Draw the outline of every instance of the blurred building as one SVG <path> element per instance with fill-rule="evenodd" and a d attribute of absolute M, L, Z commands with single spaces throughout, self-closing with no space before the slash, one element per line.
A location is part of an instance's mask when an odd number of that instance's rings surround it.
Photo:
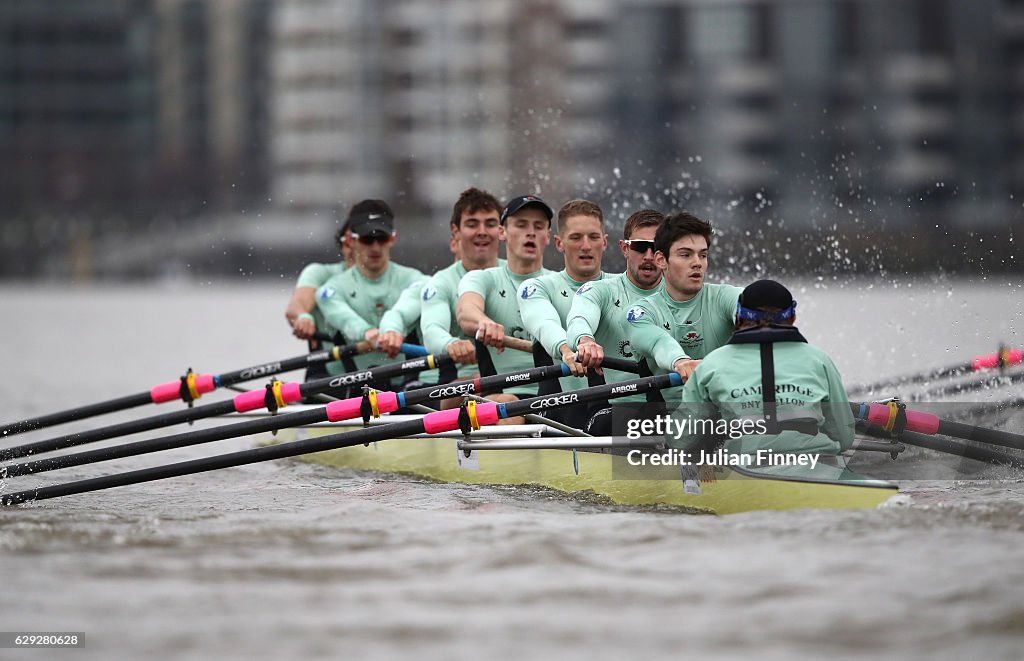
<path fill-rule="evenodd" d="M 625 211 L 645 201 L 669 206 L 695 203 L 718 215 L 733 210 L 754 222 L 772 215 L 796 227 L 840 223 L 859 213 L 883 215 L 894 226 L 913 226 L 938 213 L 955 223 L 1000 225 L 1022 183 L 1010 148 L 1022 122 L 1013 121 L 1021 3 L 1002 0 L 546 0 L 474 2 L 300 0 L 279 5 L 275 58 L 275 197 L 317 206 L 362 197 L 365 191 L 401 198 L 408 207 L 443 219 L 454 196 L 468 184 L 484 185 L 505 196 L 530 188 L 557 201 L 571 195 L 590 195 Z"/>
<path fill-rule="evenodd" d="M 265 191 L 267 183 L 265 148 L 267 85 L 266 67 L 268 0 L 73 0 L 9 0 L 0 5 L 0 165 L 6 175 L 0 179 L 0 207 L 5 214 L 33 212 L 128 213 L 137 208 L 150 213 L 167 204 L 187 204 L 194 215 L 203 206 Z"/>
<path fill-rule="evenodd" d="M 12 258 L 4 260 L 0 272 L 23 275 L 44 267 L 51 276 L 90 270 L 95 239 L 154 229 L 175 231 L 195 223 L 207 212 L 241 207 L 265 199 L 268 176 L 266 150 L 268 17 L 270 0 L 7 0 L 0 4 L 0 183 L 0 210 L 7 232 L 0 237 L 0 249 Z M 72 261 L 39 259 L 50 251 L 69 252 Z"/>
<path fill-rule="evenodd" d="M 440 244 L 451 204 L 461 190 L 475 184 L 504 197 L 531 191 L 557 204 L 574 195 L 600 201 L 615 221 L 642 205 L 692 209 L 734 229 L 895 231 L 1000 229 L 1017 222 L 1024 177 L 1024 0 L 178 0 L 8 0 L 0 4 L 0 207 L 5 227 L 0 242 L 9 274 L 39 268 L 17 247 L 68 249 L 88 268 L 88 237 L 167 229 L 170 234 L 216 215 L 225 226 L 253 230 L 271 244 L 291 242 L 297 254 L 319 240 L 356 199 L 379 196 L 393 201 L 407 227 Z M 205 238 L 177 250 L 210 250 Z M 141 248 L 134 252 L 142 269 L 152 260 Z M 55 226 L 83 240 L 71 247 Z"/>

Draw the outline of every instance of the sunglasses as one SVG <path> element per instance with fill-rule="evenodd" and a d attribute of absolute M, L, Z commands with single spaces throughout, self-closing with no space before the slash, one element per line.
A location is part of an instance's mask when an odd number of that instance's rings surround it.
<path fill-rule="evenodd" d="M 654 240 L 624 240 L 623 243 L 627 245 L 632 250 L 638 253 L 643 254 L 649 250 L 654 251 Z"/>
<path fill-rule="evenodd" d="M 368 236 L 359 236 L 358 240 L 361 244 L 369 246 L 377 243 L 384 244 L 391 240 L 391 235 L 372 234 Z"/>

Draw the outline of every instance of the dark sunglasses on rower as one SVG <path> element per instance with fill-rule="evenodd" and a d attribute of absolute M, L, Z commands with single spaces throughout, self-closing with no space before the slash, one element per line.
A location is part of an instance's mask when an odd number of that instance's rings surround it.
<path fill-rule="evenodd" d="M 375 243 L 379 243 L 383 244 L 388 242 L 391 237 L 390 235 L 376 234 L 372 234 L 367 236 L 359 236 L 358 241 L 364 245 L 372 245 Z"/>
<path fill-rule="evenodd" d="M 624 240 L 623 242 L 632 250 L 638 253 L 643 254 L 649 250 L 654 251 L 654 240 Z"/>

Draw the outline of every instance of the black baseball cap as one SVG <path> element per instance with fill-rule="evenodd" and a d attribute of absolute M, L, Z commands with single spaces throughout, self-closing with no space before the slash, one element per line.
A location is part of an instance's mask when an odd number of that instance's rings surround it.
<path fill-rule="evenodd" d="M 791 307 L 794 302 L 791 292 L 784 286 L 774 280 L 762 279 L 749 285 L 741 292 L 738 302 L 745 308 L 752 310 L 775 309 L 785 310 Z"/>
<path fill-rule="evenodd" d="M 349 229 L 356 237 L 373 235 L 373 233 L 391 235 L 394 231 L 394 215 L 389 205 L 382 200 L 374 199 L 367 199 L 354 204 L 350 211 L 349 216 L 342 228 L 342 232 Z"/>
<path fill-rule="evenodd" d="M 367 212 L 349 218 L 347 222 L 348 228 L 356 238 L 378 234 L 390 235 L 394 233 L 394 219 L 388 214 L 381 212 Z"/>
<path fill-rule="evenodd" d="M 344 237 L 346 232 L 350 230 L 356 233 L 352 226 L 353 220 L 361 220 L 365 225 L 365 221 L 377 221 L 381 219 L 379 214 L 387 216 L 391 223 L 390 228 L 378 229 L 387 233 L 393 233 L 394 215 L 389 205 L 381 199 L 366 199 L 356 203 L 352 206 L 346 219 L 336 233 L 336 239 L 340 243 Z M 372 228 L 368 230 L 364 227 L 363 232 L 373 232 Z"/>
<path fill-rule="evenodd" d="M 515 198 L 508 202 L 500 216 L 500 223 L 504 226 L 509 216 L 528 206 L 535 206 L 541 209 L 547 217 L 549 224 L 553 217 L 554 213 L 550 206 L 537 196 L 533 195 L 524 195 Z"/>

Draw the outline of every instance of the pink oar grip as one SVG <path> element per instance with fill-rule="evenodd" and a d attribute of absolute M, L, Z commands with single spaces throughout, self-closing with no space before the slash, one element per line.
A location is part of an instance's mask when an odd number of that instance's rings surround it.
<path fill-rule="evenodd" d="M 282 398 L 286 404 L 302 400 L 301 384 L 296 382 L 288 382 L 281 385 L 281 391 Z"/>
<path fill-rule="evenodd" d="M 868 408 L 867 422 L 874 425 L 883 426 L 887 423 L 889 416 L 889 410 L 886 406 L 878 404 L 870 404 Z"/>
<path fill-rule="evenodd" d="M 998 353 L 989 354 L 976 357 L 972 362 L 972 370 L 977 371 L 983 369 L 990 369 L 999 367 L 1000 363 L 1000 354 Z M 1007 351 L 1006 356 L 1005 365 L 1013 365 L 1020 364 L 1024 359 L 1024 348 Z"/>
<path fill-rule="evenodd" d="M 202 374 L 196 376 L 195 384 L 197 392 L 203 394 L 214 391 L 216 388 L 214 381 L 214 375 L 210 374 Z"/>
<path fill-rule="evenodd" d="M 263 408 L 265 405 L 265 390 L 252 390 L 235 396 L 232 400 L 236 411 L 240 413 Z"/>
<path fill-rule="evenodd" d="M 399 408 L 398 403 L 398 397 L 396 393 L 387 391 L 377 393 L 378 410 L 381 414 L 395 411 Z"/>
<path fill-rule="evenodd" d="M 478 403 L 476 408 L 478 420 L 481 426 L 496 424 L 500 418 L 498 414 L 498 405 L 495 403 L 482 404 Z"/>
<path fill-rule="evenodd" d="M 326 407 L 327 420 L 331 422 L 337 422 L 361 417 L 361 411 L 362 397 L 356 397 L 329 403 Z M 376 392 L 378 410 L 381 414 L 392 412 L 399 409 L 397 393 L 386 391 Z"/>
<path fill-rule="evenodd" d="M 232 399 L 236 412 L 240 413 L 265 408 L 266 389 L 261 390 L 254 390 L 238 395 Z M 300 400 L 302 396 L 299 383 L 290 383 L 281 384 L 281 396 L 285 404 L 291 403 Z"/>
<path fill-rule="evenodd" d="M 153 403 L 162 403 L 180 398 L 179 393 L 181 383 L 178 381 L 174 381 L 154 386 L 150 391 L 150 395 Z"/>
<path fill-rule="evenodd" d="M 460 409 L 455 408 L 424 415 L 423 422 L 424 431 L 431 434 L 446 431 L 450 431 L 459 428 L 458 420 Z"/>
<path fill-rule="evenodd" d="M 905 411 L 907 420 L 905 430 L 933 435 L 938 431 L 940 419 L 932 414 L 909 410 Z M 884 427 L 888 421 L 890 414 L 888 406 L 880 404 L 870 404 L 867 419 L 869 423 Z"/>
<path fill-rule="evenodd" d="M 180 393 L 181 383 L 180 379 L 178 380 L 158 385 L 151 388 L 150 393 L 151 399 L 153 403 L 161 403 L 181 399 Z M 197 393 L 201 395 L 215 390 L 214 376 L 210 374 L 202 374 L 195 377 L 195 386 Z"/>
<path fill-rule="evenodd" d="M 347 420 L 360 417 L 360 408 L 362 397 L 355 397 L 329 403 L 325 408 L 328 421 L 335 422 Z"/>
<path fill-rule="evenodd" d="M 940 421 L 938 417 L 932 414 L 908 410 L 906 412 L 907 419 L 906 430 L 932 435 L 938 432 Z"/>
<path fill-rule="evenodd" d="M 458 420 L 460 409 L 451 409 L 429 414 L 423 417 L 424 432 L 429 433 L 435 433 L 454 430 L 459 428 Z M 476 407 L 477 420 L 481 426 L 495 424 L 499 419 L 496 403 L 478 403 Z"/>

